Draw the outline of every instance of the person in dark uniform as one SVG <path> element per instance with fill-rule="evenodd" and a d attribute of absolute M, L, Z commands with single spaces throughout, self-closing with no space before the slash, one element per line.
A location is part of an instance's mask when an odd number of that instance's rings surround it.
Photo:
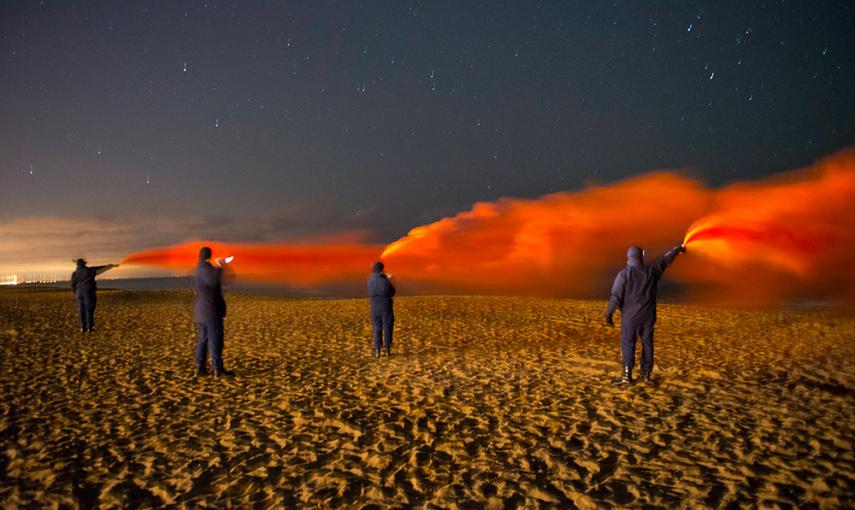
<path fill-rule="evenodd" d="M 224 342 L 224 327 L 223 320 L 226 315 L 226 305 L 222 292 L 222 282 L 223 268 L 209 263 L 213 253 L 209 247 L 202 247 L 199 253 L 198 264 L 194 274 L 193 285 L 195 295 L 194 316 L 197 332 L 197 340 L 195 352 L 196 376 L 207 375 L 206 362 L 209 352 L 214 377 L 231 376 L 233 372 L 225 370 L 222 357 Z"/>
<path fill-rule="evenodd" d="M 391 356 L 391 349 L 394 323 L 393 300 L 396 290 L 389 280 L 389 276 L 383 273 L 384 265 L 379 261 L 373 263 L 372 273 L 367 282 L 370 301 L 370 311 L 374 335 L 373 346 L 373 354 L 375 358 L 381 356 L 381 347 L 384 347 L 386 356 Z"/>
<path fill-rule="evenodd" d="M 96 304 L 96 293 L 97 287 L 95 279 L 96 276 L 108 270 L 118 266 L 118 264 L 112 264 L 90 267 L 86 266 L 87 262 L 82 258 L 76 260 L 77 269 L 71 274 L 71 287 L 74 292 L 77 303 L 82 332 L 94 332 L 94 316 Z"/>
<path fill-rule="evenodd" d="M 678 254 L 686 251 L 684 244 L 673 248 L 662 257 L 649 265 L 644 265 L 644 251 L 636 246 L 630 247 L 627 253 L 628 261 L 627 266 L 618 273 L 613 284 L 605 319 L 607 325 L 614 326 L 613 315 L 616 309 L 621 309 L 621 327 L 622 375 L 613 381 L 614 384 L 629 384 L 633 382 L 632 375 L 635 359 L 635 347 L 638 336 L 642 341 L 641 364 L 641 378 L 646 382 L 650 380 L 653 366 L 653 347 L 658 283 L 667 267 L 674 261 Z"/>

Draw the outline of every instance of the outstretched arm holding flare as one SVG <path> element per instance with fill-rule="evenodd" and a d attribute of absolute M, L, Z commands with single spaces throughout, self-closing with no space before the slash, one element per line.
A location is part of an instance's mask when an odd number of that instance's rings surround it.
<path fill-rule="evenodd" d="M 664 254 L 661 258 L 655 261 L 652 265 L 658 270 L 660 274 L 664 272 L 673 262 L 680 253 L 685 253 L 686 249 L 685 244 L 678 244 L 670 250 Z"/>
<path fill-rule="evenodd" d="M 95 266 L 91 268 L 95 270 L 95 274 L 98 275 L 111 269 L 117 267 L 119 267 L 119 264 L 106 264 L 108 265 L 96 266 Z"/>

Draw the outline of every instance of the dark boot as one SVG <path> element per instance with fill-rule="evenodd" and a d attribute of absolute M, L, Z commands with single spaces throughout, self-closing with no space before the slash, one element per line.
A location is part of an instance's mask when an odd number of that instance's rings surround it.
<path fill-rule="evenodd" d="M 222 369 L 222 370 L 214 372 L 214 377 L 216 378 L 229 377 L 233 377 L 235 372 L 224 369 Z"/>
<path fill-rule="evenodd" d="M 650 371 L 641 371 L 640 376 L 641 380 L 646 383 L 650 383 L 652 380 L 652 375 Z"/>
<path fill-rule="evenodd" d="M 373 349 L 373 354 L 372 354 L 374 358 L 379 358 L 380 356 L 380 350 L 378 349 Z"/>
<path fill-rule="evenodd" d="M 387 357 L 390 357 L 391 355 L 391 347 L 389 346 L 388 345 L 385 349 L 385 353 Z"/>
<path fill-rule="evenodd" d="M 629 385 L 634 383 L 631 373 L 633 371 L 628 367 L 624 367 L 622 375 L 612 381 L 612 385 Z"/>
<path fill-rule="evenodd" d="M 206 376 L 209 375 L 205 367 L 203 366 L 199 366 L 201 367 L 196 367 L 194 374 L 194 377 Z"/>

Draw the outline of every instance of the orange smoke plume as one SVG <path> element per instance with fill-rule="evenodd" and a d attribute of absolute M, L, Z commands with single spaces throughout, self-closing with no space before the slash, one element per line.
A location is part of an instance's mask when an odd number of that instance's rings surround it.
<path fill-rule="evenodd" d="M 387 265 L 403 276 L 419 280 L 432 290 L 481 291 L 533 295 L 601 295 L 608 292 L 609 280 L 623 264 L 627 247 L 633 244 L 664 250 L 679 242 L 691 220 L 703 214 L 707 208 L 708 193 L 695 181 L 661 171 L 608 186 L 596 186 L 577 192 L 554 193 L 534 200 L 502 199 L 497 202 L 476 204 L 471 210 L 410 231 L 408 235 L 388 246 L 382 256 Z"/>
<path fill-rule="evenodd" d="M 852 266 L 852 255 L 855 249 L 855 151 L 850 149 L 821 161 L 813 167 L 780 175 L 764 181 L 731 185 L 715 192 L 710 213 L 696 221 L 690 228 L 685 239 L 689 252 L 700 255 L 702 260 L 696 257 L 683 274 L 709 298 L 739 302 L 778 302 L 785 300 L 855 301 L 855 270 Z"/>
<path fill-rule="evenodd" d="M 855 273 L 851 266 L 855 225 L 855 150 L 834 155 L 811 168 L 756 182 L 735 184 L 715 190 L 672 172 L 655 172 L 610 185 L 592 186 L 577 192 L 553 193 L 533 200 L 503 198 L 495 202 L 475 204 L 471 210 L 416 228 L 386 247 L 355 242 L 338 245 L 251 245 L 198 242 L 131 255 L 124 262 L 185 269 L 194 267 L 199 246 L 209 244 L 217 257 L 235 255 L 234 269 L 240 276 L 303 286 L 349 281 L 361 282 L 372 260 L 380 256 L 403 292 L 478 292 L 559 296 L 607 296 L 613 276 L 624 265 L 627 246 L 644 246 L 650 259 L 682 241 L 689 251 L 678 260 L 666 279 L 681 283 L 692 296 L 719 302 L 763 304 L 792 300 L 855 301 Z"/>
<path fill-rule="evenodd" d="M 243 279 L 265 282 L 286 283 L 306 287 L 340 282 L 362 277 L 382 250 L 382 246 L 352 244 L 348 245 L 319 245 L 253 244 L 208 242 L 197 241 L 175 246 L 154 249 L 129 255 L 121 263 L 156 266 L 186 272 L 195 267 L 201 246 L 208 246 L 212 249 L 214 258 L 235 257 L 229 267 Z"/>

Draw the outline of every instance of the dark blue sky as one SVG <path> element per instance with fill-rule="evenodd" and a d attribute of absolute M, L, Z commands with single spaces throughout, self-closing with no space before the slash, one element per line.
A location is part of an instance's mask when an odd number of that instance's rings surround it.
<path fill-rule="evenodd" d="M 371 229 L 375 241 L 393 241 L 411 227 L 469 207 L 475 201 L 508 196 L 527 197 L 579 187 L 588 182 L 609 182 L 654 169 L 683 167 L 713 186 L 797 167 L 852 144 L 855 113 L 852 4 L 846 1 L 720 2 L 218 2 L 21 2 L 0 3 L 0 221 L 73 218 L 106 219 L 149 217 L 168 223 L 176 218 L 194 218 L 195 223 L 162 234 L 164 243 L 189 235 L 235 239 L 271 240 L 344 229 Z"/>

